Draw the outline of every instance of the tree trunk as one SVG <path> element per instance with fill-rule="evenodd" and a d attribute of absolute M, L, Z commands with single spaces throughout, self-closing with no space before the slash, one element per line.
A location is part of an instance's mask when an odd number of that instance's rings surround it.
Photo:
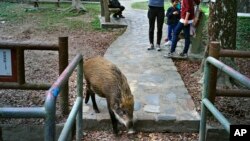
<path fill-rule="evenodd" d="M 221 46 L 222 48 L 231 49 L 235 49 L 236 47 L 236 31 L 237 17 L 237 13 L 236 9 L 237 5 L 237 0 L 217 0 L 215 3 L 211 2 L 210 5 L 210 9 L 208 27 L 209 41 L 215 41 L 217 40 L 221 42 Z"/>
<path fill-rule="evenodd" d="M 209 43 L 212 41 L 219 41 L 221 49 L 231 49 L 235 50 L 236 48 L 236 35 L 237 15 L 237 0 L 216 0 L 216 2 L 210 2 L 209 8 L 210 14 L 209 12 L 208 26 L 208 30 L 209 40 L 208 38 Z M 227 87 L 231 87 L 231 84 L 229 80 L 229 77 L 223 73 L 219 72 L 218 73 L 218 83 L 217 81 L 218 86 L 222 87 L 226 86 Z M 221 56 L 220 60 L 224 63 L 232 67 L 234 67 L 235 66 L 234 61 L 232 58 L 222 58 Z M 206 59 L 207 55 L 207 53 L 205 53 L 204 59 Z M 203 67 L 205 66 L 200 66 Z"/>
<path fill-rule="evenodd" d="M 85 12 L 86 12 L 86 10 L 84 6 L 82 4 L 80 0 L 72 0 L 72 10 L 76 10 L 78 12 L 82 12 L 80 11 Z"/>

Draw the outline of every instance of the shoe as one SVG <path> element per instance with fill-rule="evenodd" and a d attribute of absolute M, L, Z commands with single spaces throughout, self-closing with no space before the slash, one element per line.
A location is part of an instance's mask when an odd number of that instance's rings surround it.
<path fill-rule="evenodd" d="M 161 48 L 159 44 L 156 45 L 156 50 L 159 51 L 161 51 Z"/>
<path fill-rule="evenodd" d="M 126 18 L 122 15 L 119 15 L 119 18 Z"/>
<path fill-rule="evenodd" d="M 171 46 L 172 45 L 172 41 L 168 40 L 170 41 L 168 41 L 163 45 L 167 46 Z"/>
<path fill-rule="evenodd" d="M 179 55 L 184 58 L 187 58 L 188 57 L 187 53 L 180 53 Z"/>
<path fill-rule="evenodd" d="M 172 58 L 174 56 L 174 52 L 170 53 L 172 52 L 170 52 L 167 54 L 163 56 L 167 58 Z"/>
<path fill-rule="evenodd" d="M 154 48 L 154 45 L 153 44 L 149 44 L 151 45 L 146 49 L 151 50 L 155 49 Z"/>
<path fill-rule="evenodd" d="M 117 15 L 113 14 L 113 16 L 112 17 L 116 19 L 118 19 Z"/>

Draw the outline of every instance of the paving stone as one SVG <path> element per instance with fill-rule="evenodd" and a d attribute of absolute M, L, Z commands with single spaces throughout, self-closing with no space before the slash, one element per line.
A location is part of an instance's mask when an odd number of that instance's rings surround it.
<path fill-rule="evenodd" d="M 134 104 L 134 111 L 136 111 L 140 110 L 142 106 L 141 107 L 141 103 L 139 101 L 135 101 Z"/>
<path fill-rule="evenodd" d="M 162 121 L 166 120 L 169 121 L 170 120 L 175 121 L 176 119 L 176 115 L 175 114 L 169 115 L 171 114 L 167 115 L 169 114 L 160 114 L 156 116 L 156 121 L 164 120 Z"/>
<path fill-rule="evenodd" d="M 148 105 L 152 105 L 159 106 L 160 102 L 159 99 L 160 101 L 159 96 L 161 96 L 157 94 L 155 95 L 149 95 L 145 96 L 146 101 Z"/>
<path fill-rule="evenodd" d="M 90 107 L 86 105 L 84 106 L 83 107 L 83 113 L 85 113 L 89 112 Z"/>
<path fill-rule="evenodd" d="M 150 105 L 145 105 L 143 109 L 145 112 L 154 113 L 160 113 L 160 106 Z"/>

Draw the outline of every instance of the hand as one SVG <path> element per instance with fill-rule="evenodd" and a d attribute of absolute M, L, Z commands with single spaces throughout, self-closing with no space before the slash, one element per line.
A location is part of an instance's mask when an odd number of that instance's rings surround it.
<path fill-rule="evenodd" d="M 174 11 L 173 14 L 176 15 L 178 14 L 178 11 Z"/>
<path fill-rule="evenodd" d="M 188 20 L 184 20 L 184 26 L 188 25 Z"/>

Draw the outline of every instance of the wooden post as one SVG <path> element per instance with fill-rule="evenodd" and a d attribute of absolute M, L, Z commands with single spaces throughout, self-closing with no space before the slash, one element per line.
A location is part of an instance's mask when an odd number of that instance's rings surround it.
<path fill-rule="evenodd" d="M 67 66 L 68 64 L 68 37 L 59 37 L 59 74 L 61 74 Z M 60 94 L 59 93 L 60 101 L 60 107 L 63 115 L 67 115 L 69 113 L 68 102 L 69 104 L 68 95 L 69 92 L 68 87 L 68 81 L 67 81 Z"/>
<path fill-rule="evenodd" d="M 104 12 L 105 14 L 104 8 L 104 4 L 103 0 L 100 0 L 101 12 L 101 17 L 104 17 L 105 16 Z"/>
<path fill-rule="evenodd" d="M 108 5 L 109 4 L 108 0 L 103 0 L 104 11 L 105 17 L 105 22 L 110 22 L 110 17 Z"/>
<path fill-rule="evenodd" d="M 208 64 L 212 66 L 210 66 L 210 72 L 209 70 L 210 75 L 208 76 L 210 76 L 208 84 L 209 85 L 208 92 L 209 96 L 208 99 L 213 103 L 214 103 L 216 94 L 216 90 L 217 78 L 217 69 L 216 67 L 210 64 Z M 213 57 L 217 59 L 219 59 L 220 49 L 220 43 L 215 41 L 211 41 L 213 42 L 210 42 L 209 49 L 209 56 Z"/>
<path fill-rule="evenodd" d="M 25 64 L 24 59 L 24 50 L 22 49 L 17 48 L 17 55 L 16 53 L 17 57 L 17 82 L 21 85 L 25 83 L 25 71 L 24 66 L 25 68 L 24 62 Z"/>

